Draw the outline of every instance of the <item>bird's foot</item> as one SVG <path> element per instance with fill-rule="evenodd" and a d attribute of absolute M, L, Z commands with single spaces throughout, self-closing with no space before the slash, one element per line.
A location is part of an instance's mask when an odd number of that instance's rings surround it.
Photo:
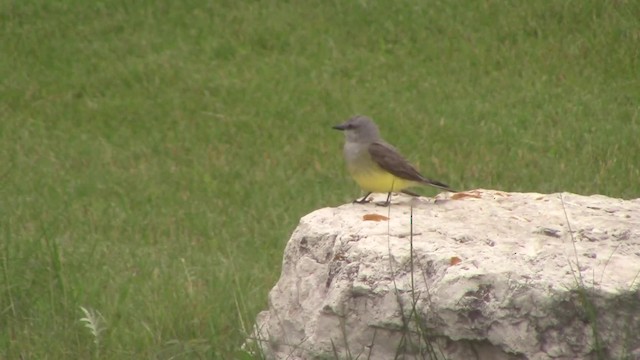
<path fill-rule="evenodd" d="M 354 203 L 361 204 L 365 204 L 370 202 L 372 200 L 368 199 L 369 195 L 371 195 L 371 192 L 369 192 L 361 199 L 357 199 L 352 202 Z"/>
<path fill-rule="evenodd" d="M 390 191 L 387 196 L 386 201 L 382 202 L 377 202 L 376 205 L 379 206 L 386 207 L 390 205 L 391 201 L 391 197 L 392 193 Z"/>
<path fill-rule="evenodd" d="M 371 202 L 371 200 L 369 199 L 364 198 L 362 199 L 357 199 L 353 200 L 352 204 L 353 203 L 358 204 L 366 204 Z"/>

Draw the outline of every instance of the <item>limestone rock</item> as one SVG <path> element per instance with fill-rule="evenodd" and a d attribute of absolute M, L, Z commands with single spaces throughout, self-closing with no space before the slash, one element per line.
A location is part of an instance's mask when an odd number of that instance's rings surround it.
<path fill-rule="evenodd" d="M 487 359 L 640 359 L 640 200 L 622 200 L 596 195 L 509 193 L 485 190 L 476 190 L 436 201 L 424 198 L 395 197 L 390 208 L 356 204 L 318 210 L 302 218 L 286 246 L 281 277 L 269 295 L 269 309 L 258 314 L 252 342 L 261 348 L 267 359 Z"/>

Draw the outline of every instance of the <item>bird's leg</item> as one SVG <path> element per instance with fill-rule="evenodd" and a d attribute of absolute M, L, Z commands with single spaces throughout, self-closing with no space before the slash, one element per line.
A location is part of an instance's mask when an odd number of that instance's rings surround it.
<path fill-rule="evenodd" d="M 363 198 L 358 200 L 359 199 L 354 200 L 353 203 L 363 204 L 368 203 L 371 201 L 366 199 L 372 194 L 372 192 L 368 192 Z"/>
<path fill-rule="evenodd" d="M 390 205 L 391 194 L 393 193 L 389 192 L 387 198 L 385 202 L 382 202 L 376 203 L 376 205 L 385 207 Z"/>

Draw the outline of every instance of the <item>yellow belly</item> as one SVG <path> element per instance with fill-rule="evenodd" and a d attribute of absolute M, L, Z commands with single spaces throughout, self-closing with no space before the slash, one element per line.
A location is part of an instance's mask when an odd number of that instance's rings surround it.
<path fill-rule="evenodd" d="M 364 190 L 368 192 L 384 193 L 389 192 L 397 192 L 416 185 L 415 182 L 406 180 L 395 176 L 381 169 L 376 169 L 375 171 L 361 172 L 355 171 L 351 171 L 351 175 L 358 185 Z"/>

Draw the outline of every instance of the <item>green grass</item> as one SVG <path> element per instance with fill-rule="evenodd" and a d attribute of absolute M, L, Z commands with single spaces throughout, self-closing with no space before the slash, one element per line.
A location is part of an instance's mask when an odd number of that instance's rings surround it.
<path fill-rule="evenodd" d="M 358 188 L 347 178 L 340 154 L 343 136 L 329 127 L 359 112 L 376 118 L 385 136 L 428 175 L 459 189 L 488 188 L 517 191 L 596 193 L 625 198 L 640 197 L 640 2 L 579 0 L 563 2 L 451 1 L 346 2 L 224 1 L 5 1 L 0 2 L 0 325 L 0 357 L 30 359 L 96 358 L 234 358 L 254 315 L 267 304 L 267 292 L 278 278 L 284 243 L 302 215 L 321 207 L 338 205 L 359 196 Z M 102 313 L 106 325 L 97 349 L 81 308 Z"/>

